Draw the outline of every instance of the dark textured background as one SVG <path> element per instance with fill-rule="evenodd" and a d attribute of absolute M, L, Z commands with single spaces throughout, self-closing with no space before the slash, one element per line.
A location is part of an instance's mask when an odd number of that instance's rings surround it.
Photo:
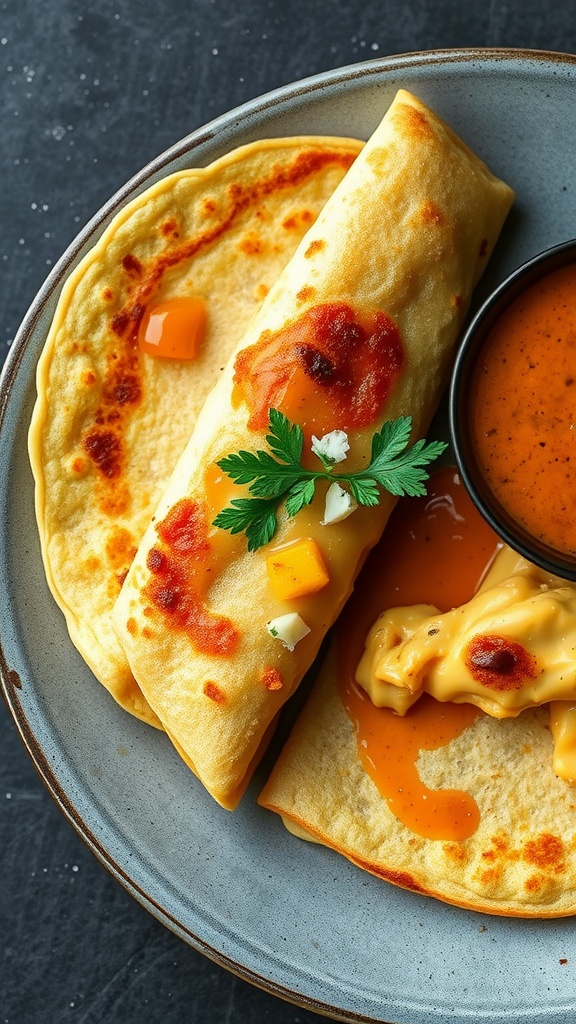
<path fill-rule="evenodd" d="M 0 4 L 0 354 L 3 359 L 27 308 L 49 270 L 78 231 L 108 197 L 151 158 L 216 115 L 272 88 L 328 69 L 379 56 L 424 49 L 487 46 L 523 47 L 576 52 L 576 3 L 566 0 L 550 9 L 539 0 L 485 0 L 476 4 L 455 0 L 189 0 L 100 0 L 96 10 L 76 0 L 9 0 Z M 94 859 L 54 805 L 26 755 L 4 705 L 0 704 L 0 1024 L 100 1024 L 155 1024 L 159 1022 L 312 1024 L 323 1019 L 257 990 L 201 957 L 149 916 Z"/>

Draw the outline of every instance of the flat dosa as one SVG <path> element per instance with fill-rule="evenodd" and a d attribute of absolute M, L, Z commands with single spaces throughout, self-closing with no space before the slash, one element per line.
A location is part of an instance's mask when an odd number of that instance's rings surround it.
<path fill-rule="evenodd" d="M 121 706 L 150 724 L 161 725 L 134 680 L 111 623 L 111 610 L 136 548 L 207 395 L 262 300 L 362 146 L 357 140 L 302 137 L 262 141 L 241 147 L 205 168 L 187 170 L 165 177 L 123 208 L 65 284 L 37 371 L 37 398 L 29 434 L 29 448 L 36 488 L 36 511 L 45 569 L 51 592 L 65 615 L 70 637 L 92 670 Z M 140 354 L 135 335 L 146 309 L 165 299 L 190 295 L 202 297 L 207 309 L 206 333 L 198 357 L 190 361 L 159 359 Z M 115 465 L 89 457 L 85 441 L 96 434 L 104 457 L 107 443 L 117 445 Z"/>
<path fill-rule="evenodd" d="M 200 651 L 185 630 L 170 626 L 170 617 L 151 605 L 148 593 L 153 575 L 147 558 L 162 559 L 160 532 L 188 502 L 199 508 L 207 503 L 206 474 L 218 459 L 234 451 L 264 447 L 265 430 L 250 429 L 247 404 L 233 400 L 236 359 L 270 332 L 272 336 L 322 304 L 345 304 L 361 314 L 380 309 L 397 325 L 404 352 L 404 367 L 373 423 L 349 433 L 355 460 L 366 458 L 373 432 L 386 420 L 412 415 L 415 438 L 426 430 L 445 383 L 451 354 L 474 286 L 497 239 L 514 194 L 418 99 L 401 89 L 373 135 L 274 286 L 202 410 L 194 430 L 144 538 L 115 605 L 114 616 L 118 635 L 138 684 L 182 755 L 217 801 L 231 809 L 237 804 L 277 712 L 297 687 L 348 596 L 364 558 L 382 532 L 395 500 L 387 494 L 376 509 L 360 508 L 345 521 L 327 528 L 320 526 L 324 502 L 321 494 L 293 520 L 282 522 L 274 544 L 278 546 L 295 537 L 316 537 L 328 564 L 330 583 L 317 594 L 288 603 L 275 599 L 268 584 L 264 549 L 249 553 L 242 538 L 231 538 L 212 528 L 205 542 L 213 554 L 216 580 L 207 592 L 210 614 L 232 624 L 240 641 L 233 653 L 223 656 Z M 288 611 L 297 611 L 312 630 L 291 653 L 268 634 L 265 623 Z"/>
<path fill-rule="evenodd" d="M 469 577 L 472 550 L 476 572 L 493 549 L 488 543 L 481 551 L 476 532 L 466 539 L 468 512 L 460 497 L 455 504 L 437 500 L 443 491 L 432 484 L 428 518 L 420 531 L 413 508 L 400 507 L 370 561 L 336 630 L 336 637 L 311 693 L 259 797 L 259 804 L 281 815 L 289 831 L 332 848 L 363 869 L 395 885 L 466 908 L 496 915 L 542 918 L 576 914 L 575 790 L 553 772 L 554 743 L 547 706 L 526 710 L 516 717 L 500 720 L 473 709 L 465 730 L 435 750 L 419 724 L 409 725 L 419 703 L 401 717 L 381 708 L 372 707 L 369 739 L 350 700 L 346 672 L 354 672 L 383 587 L 388 595 L 407 594 L 409 602 L 421 599 L 448 608 L 454 601 L 445 577 Z M 453 817 L 444 819 L 440 830 L 435 828 L 441 800 L 456 791 L 450 807 L 457 808 L 462 796 L 474 809 L 470 827 L 451 836 Z M 443 515 L 450 523 L 454 569 L 446 570 L 447 548 L 435 538 L 423 551 L 421 542 Z M 409 749 L 416 777 L 404 775 L 395 730 Z M 431 703 L 423 713 L 442 723 L 449 706 L 422 696 Z M 362 756 L 364 749 L 373 764 L 381 757 L 392 785 L 377 770 L 371 774 Z M 414 819 L 409 822 L 397 806 L 403 797 Z M 416 817 L 437 832 L 432 834 L 414 824 Z M 466 595 L 461 586 L 457 609 Z M 413 742 L 409 728 L 418 730 Z"/>
<path fill-rule="evenodd" d="M 470 795 L 480 807 L 480 823 L 474 835 L 462 842 L 431 840 L 414 833 L 394 816 L 358 758 L 355 730 L 338 694 L 333 649 L 260 797 L 259 804 L 281 815 L 289 830 L 337 850 L 361 868 L 389 882 L 462 907 L 501 916 L 542 917 L 568 916 L 576 913 L 576 863 L 574 857 L 574 816 L 576 809 L 575 792 L 552 772 L 553 747 L 547 707 L 524 712 L 517 718 L 500 721 L 483 714 L 464 733 L 441 750 L 422 753 L 419 764 L 428 789 L 458 789 Z"/>

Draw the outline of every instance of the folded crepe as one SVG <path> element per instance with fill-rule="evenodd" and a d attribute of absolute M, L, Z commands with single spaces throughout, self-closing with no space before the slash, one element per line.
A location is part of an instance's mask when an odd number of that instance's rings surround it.
<path fill-rule="evenodd" d="M 351 591 L 358 570 L 383 529 L 396 499 L 384 494 L 377 508 L 359 508 L 345 520 L 323 527 L 324 493 L 320 486 L 312 503 L 291 519 L 283 518 L 271 544 L 249 552 L 243 536 L 231 536 L 211 524 L 229 500 L 246 496 L 246 489 L 225 479 L 216 463 L 234 451 L 265 449 L 269 411 L 273 407 L 301 425 L 307 440 L 337 430 L 348 432 L 350 468 L 358 468 L 369 458 L 371 438 L 385 421 L 409 414 L 416 438 L 426 430 L 445 383 L 452 350 L 475 285 L 485 266 L 512 201 L 513 193 L 418 99 L 401 89 L 384 118 L 280 276 L 199 415 L 196 426 L 142 542 L 113 610 L 118 635 L 139 686 L 183 757 L 217 801 L 229 809 L 236 805 L 266 742 L 278 711 L 296 689 Z M 287 545 L 303 540 L 326 575 L 320 589 L 301 597 L 278 597 L 270 583 L 266 559 Z M 294 614 L 308 631 L 292 650 L 269 632 L 266 624 Z"/>
<path fill-rule="evenodd" d="M 94 673 L 124 708 L 157 727 L 161 724 L 136 684 L 111 624 L 111 611 L 132 558 L 206 396 L 276 278 L 363 145 L 348 139 L 304 137 L 262 141 L 239 148 L 205 168 L 186 170 L 162 179 L 122 209 L 65 284 L 38 368 L 36 402 L 29 434 L 29 448 L 36 488 L 36 510 L 45 569 L 51 591 L 65 615 L 70 637 Z M 193 359 L 156 358 L 140 351 L 137 334 L 146 317 L 169 301 L 201 300 L 205 311 L 205 331 Z"/>
<path fill-rule="evenodd" d="M 553 751 L 547 708 L 539 708 L 503 722 L 481 713 L 465 730 L 440 749 L 422 751 L 417 762 L 428 796 L 444 792 L 461 793 L 478 811 L 479 824 L 471 836 L 438 838 L 419 835 L 397 818 L 364 767 L 358 751 L 355 726 L 348 715 L 337 688 L 336 647 L 330 653 L 310 697 L 259 798 L 260 805 L 280 815 L 288 829 L 296 835 L 334 849 L 361 868 L 397 886 L 472 910 L 503 916 L 540 917 L 566 916 L 576 914 L 576 872 L 573 849 L 575 801 L 573 789 L 555 775 L 552 765 Z"/>
<path fill-rule="evenodd" d="M 308 701 L 292 729 L 257 802 L 280 815 L 288 829 L 296 835 L 334 849 L 361 868 L 393 884 L 460 906 L 496 915 L 545 918 L 576 914 L 576 861 L 574 857 L 575 789 L 556 776 L 553 766 L 553 739 L 547 706 L 528 710 L 501 721 L 467 704 L 441 703 L 425 694 L 404 716 L 374 705 L 354 680 L 366 635 L 378 611 L 397 601 L 432 603 L 446 612 L 470 596 L 461 590 L 482 574 L 482 562 L 489 562 L 497 539 L 483 538 L 483 551 L 472 527 L 474 511 L 460 481 L 451 491 L 432 476 L 430 500 L 409 503 L 403 498 L 379 546 L 369 560 L 336 630 L 336 635 Z M 553 703 L 558 729 L 567 728 L 574 737 L 574 704 Z M 456 578 L 460 594 L 455 601 L 450 591 L 450 577 Z M 563 736 L 554 737 L 557 746 L 563 747 Z"/>
<path fill-rule="evenodd" d="M 429 498 L 401 503 L 364 568 L 356 589 L 336 627 L 335 637 L 319 677 L 259 797 L 259 804 L 281 815 L 291 833 L 329 847 L 389 883 L 468 908 L 500 915 L 548 918 L 576 913 L 576 860 L 574 856 L 574 789 L 552 769 L 552 737 L 562 749 L 564 736 L 556 736 L 546 707 L 526 711 L 517 717 L 498 720 L 465 703 L 440 702 L 424 694 L 404 716 L 374 705 L 357 680 L 364 642 L 378 611 L 397 602 L 411 604 L 419 599 L 443 610 L 462 607 L 484 577 L 485 593 L 528 564 L 508 550 L 498 552 L 498 542 L 469 499 L 457 474 L 447 466 L 430 477 Z M 559 729 L 570 712 L 562 700 L 550 705 Z M 574 721 L 563 724 L 574 736 Z"/>

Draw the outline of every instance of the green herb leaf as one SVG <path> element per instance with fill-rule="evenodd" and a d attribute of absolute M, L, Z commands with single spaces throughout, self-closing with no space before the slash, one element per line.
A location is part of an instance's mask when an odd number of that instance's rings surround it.
<path fill-rule="evenodd" d="M 390 444 L 383 444 L 379 434 L 373 440 L 373 460 L 365 473 L 374 477 L 381 486 L 395 496 L 422 496 L 427 492 L 424 483 L 429 477 L 424 467 L 437 458 L 448 446 L 442 442 L 432 442 L 427 444 L 424 439 L 417 441 L 411 448 L 407 449 L 406 429 L 402 427 L 401 435 L 392 438 Z"/>
<path fill-rule="evenodd" d="M 301 473 L 299 466 L 290 466 L 281 464 L 266 451 L 252 452 L 240 451 L 239 453 L 230 455 L 216 462 L 220 469 L 236 483 L 244 485 L 248 483 L 250 492 L 259 497 L 273 497 L 281 495 L 290 489 L 299 480 Z"/>
<path fill-rule="evenodd" d="M 300 481 L 291 488 L 286 499 L 285 506 L 287 515 L 291 517 L 295 516 L 303 507 L 311 503 L 314 497 L 315 491 L 315 478 L 308 478 Z"/>
<path fill-rule="evenodd" d="M 269 412 L 269 424 L 270 434 L 266 436 L 266 440 L 270 447 L 273 454 L 279 459 L 289 465 L 299 465 L 301 460 L 303 447 L 304 437 L 302 429 L 298 424 L 292 424 L 281 411 L 271 408 Z"/>
<path fill-rule="evenodd" d="M 347 484 L 351 494 L 358 505 L 378 506 L 381 488 L 396 496 L 420 496 L 426 493 L 425 485 L 428 475 L 425 467 L 439 456 L 448 446 L 442 442 L 418 441 L 409 448 L 412 421 L 409 416 L 385 423 L 372 439 L 370 464 L 362 470 L 350 473 L 334 473 L 319 456 L 323 469 L 316 471 L 306 470 L 301 464 L 304 436 L 301 427 L 292 423 L 279 410 L 269 409 L 269 434 L 265 437 L 271 451 L 241 452 L 229 455 L 217 462 L 218 467 L 237 484 L 247 485 L 252 497 L 235 499 L 217 515 L 213 525 L 235 534 L 242 532 L 246 534 L 249 552 L 269 543 L 277 530 L 277 510 L 284 501 L 286 513 L 291 518 L 313 500 L 317 480 L 339 481 Z"/>
<path fill-rule="evenodd" d="M 276 511 L 278 503 L 277 499 L 242 498 L 232 500 L 229 506 L 221 511 L 212 524 L 233 534 L 245 532 L 248 540 L 248 551 L 256 550 L 270 541 L 277 528 Z"/>
<path fill-rule="evenodd" d="M 377 506 L 380 501 L 380 493 L 377 481 L 368 477 L 355 477 L 351 476 L 348 480 L 348 485 L 352 496 L 359 505 L 370 506 Z"/>

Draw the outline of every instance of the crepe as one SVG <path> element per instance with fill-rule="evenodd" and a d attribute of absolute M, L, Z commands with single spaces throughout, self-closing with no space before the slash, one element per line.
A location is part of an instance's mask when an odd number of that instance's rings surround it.
<path fill-rule="evenodd" d="M 464 589 L 475 572 L 492 556 L 489 536 L 483 552 L 469 526 L 470 509 L 453 488 L 446 501 L 444 485 L 435 486 L 436 473 L 431 482 L 432 498 L 423 500 L 426 516 L 403 503 L 366 566 L 356 590 L 336 628 L 336 635 L 316 683 L 259 797 L 260 805 L 280 815 L 290 832 L 334 849 L 359 867 L 392 884 L 466 908 L 502 916 L 552 917 L 576 914 L 576 862 L 574 856 L 575 790 L 553 772 L 553 740 L 547 706 L 529 710 L 500 721 L 466 704 L 440 703 L 425 695 L 403 716 L 373 705 L 366 694 L 352 682 L 364 640 L 383 595 L 389 602 L 399 595 L 411 602 L 420 598 L 447 610 L 468 598 Z M 556 706 L 560 730 L 569 710 L 562 701 Z M 450 578 L 456 579 L 459 592 L 455 601 Z"/>
<path fill-rule="evenodd" d="M 461 735 L 439 750 L 421 752 L 417 766 L 428 790 L 457 790 L 468 794 L 479 808 L 479 825 L 472 836 L 463 841 L 430 839 L 417 834 L 395 817 L 359 759 L 354 727 L 337 692 L 334 649 L 328 658 L 312 694 L 259 799 L 262 806 L 281 815 L 289 830 L 337 850 L 359 867 L 391 883 L 469 909 L 502 916 L 543 917 L 567 916 L 576 913 L 576 866 L 574 862 L 574 818 L 576 806 L 575 791 L 555 775 L 552 768 L 552 742 L 547 708 L 539 708 L 503 722 L 482 714 Z"/>
<path fill-rule="evenodd" d="M 265 447 L 268 410 L 273 406 L 301 424 L 307 439 L 339 428 L 349 433 L 351 466 L 358 468 L 369 455 L 372 434 L 387 420 L 410 414 L 415 438 L 426 430 L 446 380 L 451 354 L 475 284 L 486 265 L 514 195 L 421 101 L 402 90 L 269 294 L 207 402 L 135 558 L 113 611 L 118 635 L 140 687 L 182 755 L 217 801 L 230 809 L 238 802 L 278 711 L 299 684 L 344 603 L 367 553 L 381 534 L 396 499 L 384 494 L 378 508 L 359 508 L 345 520 L 324 528 L 324 492 L 292 519 L 283 519 L 271 545 L 249 552 L 242 536 L 232 537 L 210 524 L 227 501 L 247 492 L 218 477 L 216 462 L 231 453 Z M 321 554 L 330 581 L 315 593 L 291 600 L 279 600 L 270 588 L 266 560 L 269 553 L 302 538 L 312 540 Z M 292 651 L 268 633 L 267 624 L 286 614 L 297 614 L 309 630 Z"/>
<path fill-rule="evenodd" d="M 203 169 L 185 170 L 162 179 L 120 211 L 65 285 L 38 368 L 36 402 L 29 434 L 29 448 L 36 488 L 36 510 L 46 576 L 53 595 L 65 615 L 70 636 L 92 671 L 124 708 L 153 725 L 161 725 L 134 680 L 111 623 L 111 609 L 141 537 L 192 428 L 206 396 L 280 271 L 361 148 L 356 140 L 302 137 L 262 141 L 244 146 Z M 137 332 L 144 315 L 166 299 L 199 296 L 206 306 L 206 330 L 196 358 L 189 360 L 154 358 L 139 352 Z"/>

